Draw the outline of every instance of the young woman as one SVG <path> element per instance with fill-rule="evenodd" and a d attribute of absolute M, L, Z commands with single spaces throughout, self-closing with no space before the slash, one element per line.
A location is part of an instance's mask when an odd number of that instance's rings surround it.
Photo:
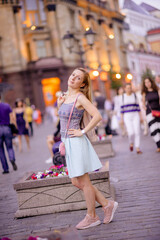
<path fill-rule="evenodd" d="M 122 95 L 121 100 L 121 108 L 122 124 L 125 123 L 129 139 L 129 145 L 130 151 L 133 151 L 134 144 L 135 142 L 135 147 L 138 155 L 142 153 L 140 149 L 140 119 L 141 121 L 140 109 L 138 101 L 136 96 L 134 92 L 133 94 L 131 83 L 127 83 L 125 87 L 125 93 Z"/>
<path fill-rule="evenodd" d="M 25 108 L 23 102 L 23 100 L 19 99 L 17 99 L 15 103 L 16 108 L 15 108 L 13 112 L 14 112 L 16 120 L 19 133 L 18 132 L 19 148 L 19 152 L 22 152 L 22 135 L 26 136 L 25 137 L 28 149 L 29 150 L 30 148 L 29 133 L 28 131 L 29 125 L 26 119 L 25 112 Z"/>
<path fill-rule="evenodd" d="M 59 97 L 58 102 L 61 131 L 62 140 L 65 144 L 66 154 L 66 160 L 70 179 L 71 177 L 72 184 L 81 189 L 84 193 L 85 198 L 87 206 L 87 214 L 85 218 L 75 227 L 78 229 L 84 229 L 92 227 L 101 224 L 99 217 L 95 214 L 95 200 L 103 206 L 104 214 L 104 223 L 108 223 L 111 222 L 115 211 L 119 203 L 112 201 L 108 201 L 98 190 L 95 186 L 93 186 L 89 178 L 88 172 L 96 170 L 102 167 L 101 163 L 92 146 L 85 134 L 95 127 L 102 118 L 100 114 L 96 108 L 91 102 L 90 78 L 88 73 L 83 68 L 79 68 L 74 70 L 68 80 L 68 91 L 66 95 Z M 80 122 L 83 116 L 85 110 L 92 116 L 92 120 L 88 124 L 82 131 L 80 128 Z M 77 100 L 72 116 L 70 123 L 69 129 L 65 138 L 66 127 L 70 113 L 72 107 L 76 98 Z"/>
<path fill-rule="evenodd" d="M 157 146 L 157 152 L 160 152 L 160 117 L 154 117 L 151 112 L 152 110 L 156 110 L 160 111 L 160 91 L 156 85 L 154 81 L 149 78 L 147 78 L 143 80 L 142 85 L 142 92 L 143 104 L 146 111 L 148 125 L 150 130 L 151 135 L 153 138 Z M 147 106 L 146 104 L 147 101 Z"/>

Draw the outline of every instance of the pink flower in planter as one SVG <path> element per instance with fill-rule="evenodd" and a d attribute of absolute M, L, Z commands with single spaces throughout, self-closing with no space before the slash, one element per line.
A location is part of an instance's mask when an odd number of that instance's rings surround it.
<path fill-rule="evenodd" d="M 68 176 L 68 169 L 66 167 L 65 171 Z"/>
<path fill-rule="evenodd" d="M 60 174 L 57 172 L 52 175 L 57 176 Z"/>
<path fill-rule="evenodd" d="M 58 166 L 52 166 L 48 169 L 50 170 L 46 170 L 42 172 L 38 172 L 37 174 L 34 173 L 31 177 L 32 180 L 36 180 L 34 179 L 40 180 L 46 178 L 55 177 L 59 177 L 63 176 L 68 175 L 68 169 L 64 167 L 64 165 L 62 164 Z"/>
<path fill-rule="evenodd" d="M 36 173 L 35 175 L 34 173 L 31 177 L 32 181 L 33 180 L 37 179 Z"/>
<path fill-rule="evenodd" d="M 5 237 L 1 239 L 0 240 L 12 240 L 10 239 Z"/>
<path fill-rule="evenodd" d="M 62 165 L 58 165 L 57 168 L 58 170 L 64 167 L 63 163 Z"/>
<path fill-rule="evenodd" d="M 33 237 L 31 236 L 26 240 L 37 240 L 37 237 Z"/>
<path fill-rule="evenodd" d="M 54 165 L 50 167 L 49 170 L 53 169 L 57 169 L 58 168 Z"/>
<path fill-rule="evenodd" d="M 46 177 L 48 175 L 44 173 L 43 173 L 40 178 L 42 179 Z"/>

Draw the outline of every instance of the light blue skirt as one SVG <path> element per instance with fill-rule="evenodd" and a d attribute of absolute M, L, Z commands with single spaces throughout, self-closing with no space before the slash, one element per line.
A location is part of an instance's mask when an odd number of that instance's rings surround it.
<path fill-rule="evenodd" d="M 66 156 L 65 154 L 68 171 L 68 173 L 70 178 L 81 176 L 85 174 L 86 173 L 94 171 L 101 168 L 103 166 L 102 165 L 93 147 L 88 138 L 84 135 L 80 137 L 66 138 L 65 140 L 63 137 L 62 141 L 64 142 L 65 146 Z"/>

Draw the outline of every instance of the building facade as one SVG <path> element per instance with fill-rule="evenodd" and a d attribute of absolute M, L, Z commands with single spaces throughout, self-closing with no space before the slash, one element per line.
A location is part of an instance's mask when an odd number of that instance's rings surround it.
<path fill-rule="evenodd" d="M 160 73 L 160 34 L 159 36 L 160 19 L 158 14 L 159 10 L 152 7 L 147 4 L 142 3 L 141 5 L 137 5 L 136 3 L 131 0 L 125 0 L 123 8 L 122 13 L 126 15 L 125 22 L 126 27 L 123 32 L 123 37 L 126 45 L 127 53 L 127 58 L 129 69 L 133 76 L 133 82 L 136 86 L 141 83 L 141 76 L 144 71 L 148 68 L 152 71 L 153 75 L 159 75 Z M 155 15 L 156 12 L 156 17 Z"/>
<path fill-rule="evenodd" d="M 4 24 L 0 24 L 0 74 L 1 84 L 9 84 L 11 89 L 4 93 L 4 99 L 12 105 L 17 97 L 24 98 L 30 98 L 31 102 L 42 110 L 48 105 L 53 104 L 55 100 L 55 92 L 61 89 L 65 92 L 67 85 L 67 77 L 74 68 L 81 65 L 82 60 L 85 67 L 89 70 L 91 69 L 100 70 L 108 73 L 110 69 L 116 72 L 125 72 L 128 70 L 127 66 L 126 53 L 122 34 L 124 17 L 119 10 L 118 0 L 99 1 L 99 0 L 43 0 L 7 0 L 9 1 L 0 0 L 0 22 Z M 93 79 L 93 88 L 105 89 L 108 98 L 110 98 L 110 82 L 106 73 L 106 79 Z M 65 45 L 63 38 L 68 31 L 74 35 L 74 45 L 71 53 Z M 88 45 L 84 33 L 91 28 L 96 34 L 95 41 L 91 49 Z"/>

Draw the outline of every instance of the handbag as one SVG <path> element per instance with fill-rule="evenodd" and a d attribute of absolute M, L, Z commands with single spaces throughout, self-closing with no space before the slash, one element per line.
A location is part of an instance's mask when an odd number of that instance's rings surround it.
<path fill-rule="evenodd" d="M 78 94 L 72 107 L 69 118 L 67 125 L 66 131 L 65 134 L 65 140 L 67 135 L 67 134 L 69 127 L 70 122 L 73 111 L 76 103 L 79 95 L 80 95 L 82 94 Z M 65 146 L 64 142 L 61 142 L 59 146 L 59 151 L 61 155 L 61 156 L 65 156 Z"/>
<path fill-rule="evenodd" d="M 56 152 L 54 156 L 53 157 L 53 164 L 56 166 L 62 165 L 63 163 L 64 167 L 66 167 L 66 163 L 65 156 L 63 156 L 59 153 L 61 152 Z"/>
<path fill-rule="evenodd" d="M 59 146 L 59 151 L 62 156 L 65 156 L 65 145 L 62 141 Z"/>
<path fill-rule="evenodd" d="M 150 104 L 148 102 L 148 105 L 151 111 L 153 117 L 157 117 L 160 118 L 160 111 L 158 110 L 152 110 Z"/>
<path fill-rule="evenodd" d="M 11 130 L 12 135 L 17 135 L 18 134 L 18 130 L 14 124 L 12 123 L 10 124 L 9 125 L 9 126 Z"/>
<path fill-rule="evenodd" d="M 156 110 L 151 110 L 152 115 L 153 117 L 157 117 L 160 118 L 160 111 Z"/>

